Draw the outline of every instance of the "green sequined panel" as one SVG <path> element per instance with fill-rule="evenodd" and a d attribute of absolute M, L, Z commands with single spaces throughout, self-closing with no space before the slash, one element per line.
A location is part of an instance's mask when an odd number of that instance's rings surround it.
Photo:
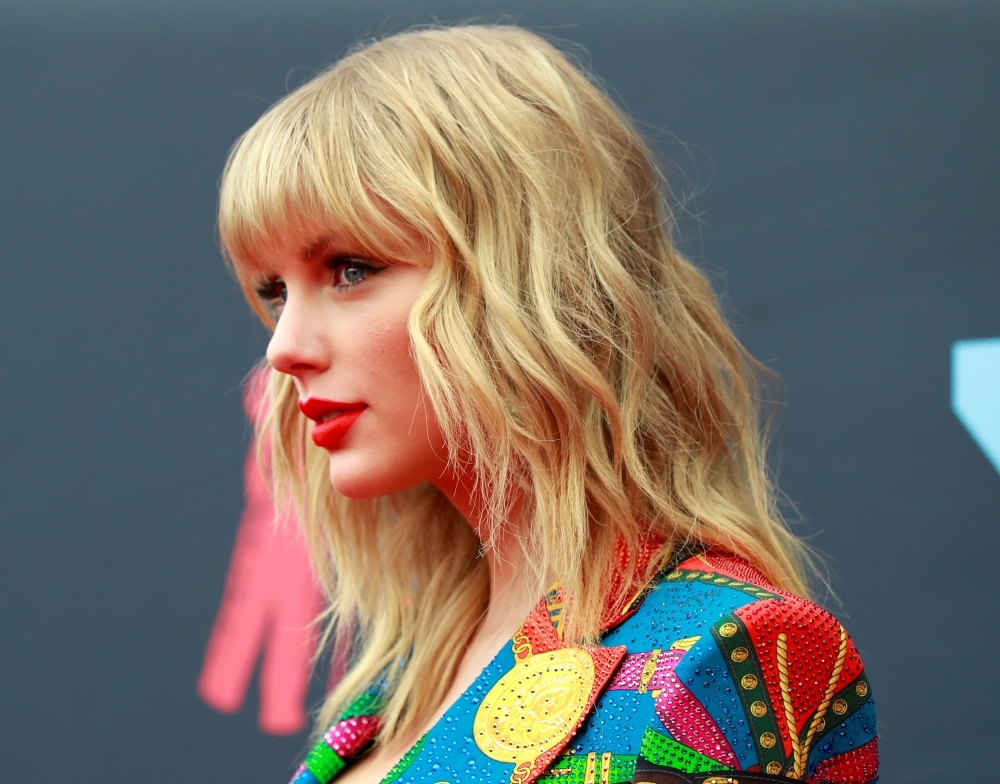
<path fill-rule="evenodd" d="M 426 741 L 426 733 L 396 764 L 390 771 L 383 780 L 381 784 L 391 784 L 399 779 L 410 767 L 423 748 Z"/>
<path fill-rule="evenodd" d="M 322 783 L 331 779 L 345 767 L 345 762 L 331 748 L 322 742 L 315 745 L 305 759 L 305 765 Z"/>
<path fill-rule="evenodd" d="M 564 755 L 553 762 L 545 773 L 537 780 L 537 784 L 614 784 L 627 784 L 632 781 L 635 769 L 636 755 L 591 753 L 587 754 Z"/>
<path fill-rule="evenodd" d="M 378 713 L 381 706 L 381 701 L 377 696 L 367 693 L 363 693 L 353 700 L 339 717 L 340 721 L 361 716 L 372 716 Z"/>
<path fill-rule="evenodd" d="M 695 773 L 719 770 L 731 770 L 732 768 L 700 753 L 693 749 L 647 727 L 640 745 L 640 756 L 654 764 L 677 769 L 687 773 Z"/>

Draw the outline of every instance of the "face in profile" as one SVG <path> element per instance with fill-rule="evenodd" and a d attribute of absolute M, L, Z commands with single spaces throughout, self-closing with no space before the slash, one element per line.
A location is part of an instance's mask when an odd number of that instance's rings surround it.
<path fill-rule="evenodd" d="M 350 498 L 371 498 L 441 478 L 447 462 L 445 441 L 424 391 L 410 349 L 407 320 L 432 265 L 432 250 L 408 246 L 391 257 L 373 256 L 343 234 L 319 229 L 300 229 L 283 234 L 261 255 L 267 270 L 260 278 L 258 292 L 278 321 L 267 351 L 267 359 L 273 368 L 294 378 L 301 411 L 312 420 L 312 439 L 329 453 L 331 483 L 338 492 Z"/>

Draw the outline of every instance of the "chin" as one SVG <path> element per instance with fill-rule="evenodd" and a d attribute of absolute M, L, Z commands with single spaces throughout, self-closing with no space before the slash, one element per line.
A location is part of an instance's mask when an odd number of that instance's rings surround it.
<path fill-rule="evenodd" d="M 423 480 L 409 476 L 409 472 L 393 470 L 392 462 L 384 459 L 363 459 L 359 456 L 349 455 L 343 452 L 337 452 L 330 455 L 330 465 L 329 476 L 331 484 L 338 493 L 353 500 L 363 500 L 372 499 L 412 487 Z"/>
<path fill-rule="evenodd" d="M 367 472 L 346 471 L 331 464 L 329 475 L 331 485 L 341 495 L 354 500 L 363 500 L 375 498 L 387 493 L 384 489 L 385 483 Z"/>

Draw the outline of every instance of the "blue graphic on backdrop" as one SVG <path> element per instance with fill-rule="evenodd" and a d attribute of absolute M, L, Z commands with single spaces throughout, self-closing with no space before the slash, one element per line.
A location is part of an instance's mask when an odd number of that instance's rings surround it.
<path fill-rule="evenodd" d="M 1000 338 L 957 341 L 952 346 L 952 409 L 996 469 L 1000 473 Z"/>

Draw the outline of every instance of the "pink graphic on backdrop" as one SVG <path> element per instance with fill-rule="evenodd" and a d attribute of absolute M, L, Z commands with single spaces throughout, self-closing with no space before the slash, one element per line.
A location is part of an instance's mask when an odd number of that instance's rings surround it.
<path fill-rule="evenodd" d="M 217 710 L 231 714 L 242 707 L 257 660 L 263 655 L 259 677 L 260 705 L 258 723 L 263 732 L 276 735 L 292 734 L 304 729 L 307 720 L 305 707 L 317 637 L 312 622 L 322 607 L 323 597 L 312 572 L 306 546 L 293 520 L 276 521 L 274 507 L 257 464 L 255 449 L 252 445 L 244 467 L 245 503 L 226 580 L 223 598 L 207 647 L 197 689 L 204 701 Z M 257 372 L 247 385 L 243 404 L 252 422 L 256 417 L 267 372 Z M 330 666 L 329 687 L 336 684 L 343 672 L 344 662 L 338 659 Z"/>

